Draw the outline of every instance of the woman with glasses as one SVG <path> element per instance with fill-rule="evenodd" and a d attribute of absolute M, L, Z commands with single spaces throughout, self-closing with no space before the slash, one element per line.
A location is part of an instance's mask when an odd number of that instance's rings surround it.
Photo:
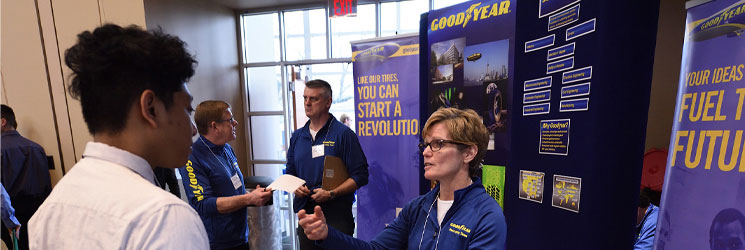
<path fill-rule="evenodd" d="M 308 238 L 327 249 L 505 249 L 506 225 L 503 213 L 497 202 L 486 193 L 479 178 L 480 164 L 485 155 L 489 137 L 488 132 L 477 113 L 472 110 L 461 110 L 453 108 L 441 108 L 431 115 L 423 128 L 424 142 L 419 145 L 424 159 L 424 178 L 440 182 L 433 190 L 409 202 L 400 213 L 376 238 L 369 242 L 364 241 L 347 236 L 328 226 L 325 222 L 325 217 L 319 206 L 315 207 L 314 214 L 307 214 L 302 209 L 298 214 L 300 225 L 304 230 Z"/>

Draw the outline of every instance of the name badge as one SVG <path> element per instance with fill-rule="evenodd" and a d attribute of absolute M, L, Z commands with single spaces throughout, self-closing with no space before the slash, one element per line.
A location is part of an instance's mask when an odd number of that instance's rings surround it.
<path fill-rule="evenodd" d="M 316 158 L 322 156 L 324 156 L 324 145 L 322 144 L 320 145 L 312 146 L 312 158 Z"/>
<path fill-rule="evenodd" d="M 231 177 L 231 179 L 232 183 L 235 189 L 237 189 L 241 187 L 242 185 L 242 183 L 238 175 L 236 174 Z"/>

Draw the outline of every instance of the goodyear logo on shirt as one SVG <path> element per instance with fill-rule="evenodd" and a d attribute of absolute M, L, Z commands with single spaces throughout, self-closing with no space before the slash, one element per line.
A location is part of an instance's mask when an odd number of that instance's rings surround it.
<path fill-rule="evenodd" d="M 202 201 L 204 197 L 203 198 L 203 193 L 204 191 L 202 186 L 198 184 L 194 171 L 191 160 L 188 160 L 188 161 L 186 165 L 186 169 L 188 173 L 188 177 L 190 182 L 189 188 L 190 186 L 194 195 L 197 199 L 197 201 Z"/>
<path fill-rule="evenodd" d="M 467 238 L 471 231 L 472 230 L 468 228 L 464 225 L 459 225 L 451 222 L 449 225 L 448 231 L 449 231 L 458 235 L 462 237 Z"/>
<path fill-rule="evenodd" d="M 477 21 L 509 13 L 510 1 L 506 0 L 490 5 L 481 6 L 482 2 L 480 2 L 473 4 L 465 11 L 445 17 L 445 16 L 432 21 L 430 30 L 433 31 L 441 30 L 455 26 L 462 26 L 463 29 L 471 21 Z"/>
<path fill-rule="evenodd" d="M 333 147 L 335 145 L 335 141 L 323 141 L 323 145 L 326 146 Z"/>

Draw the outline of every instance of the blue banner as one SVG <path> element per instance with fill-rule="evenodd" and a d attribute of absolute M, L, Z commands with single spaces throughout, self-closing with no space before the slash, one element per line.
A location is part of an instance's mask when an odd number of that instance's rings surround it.
<path fill-rule="evenodd" d="M 469 1 L 429 12 L 426 16 L 426 27 L 422 27 L 422 33 L 426 33 L 426 47 L 427 54 L 425 67 L 429 67 L 427 77 L 421 81 L 427 84 L 428 115 L 441 107 L 455 107 L 463 109 L 467 108 L 476 111 L 482 118 L 491 135 L 484 164 L 507 166 L 510 156 L 510 134 L 509 119 L 511 111 L 514 63 L 516 1 L 503 0 Z M 536 48 L 553 44 L 553 37 L 549 37 L 536 42 Z"/>
<path fill-rule="evenodd" d="M 421 123 L 419 119 L 419 82 L 418 78 L 419 42 L 418 35 L 394 37 L 382 40 L 352 42 L 356 125 L 359 140 L 369 164 L 369 183 L 358 191 L 358 214 L 357 223 L 358 239 L 370 240 L 395 218 L 399 210 L 409 201 L 419 195 L 419 183 L 420 178 L 419 165 L 420 154 L 417 146 L 419 142 Z"/>
<path fill-rule="evenodd" d="M 745 36 L 741 35 L 744 27 L 742 23 L 745 13 L 745 1 L 721 0 L 711 2 L 688 9 L 686 38 L 683 49 L 683 56 L 673 129 L 671 137 L 663 194 L 655 241 L 656 249 L 721 249 L 715 247 L 741 245 L 745 239 L 745 159 L 745 148 L 742 137 L 745 126 L 743 119 L 743 103 L 745 99 Z"/>

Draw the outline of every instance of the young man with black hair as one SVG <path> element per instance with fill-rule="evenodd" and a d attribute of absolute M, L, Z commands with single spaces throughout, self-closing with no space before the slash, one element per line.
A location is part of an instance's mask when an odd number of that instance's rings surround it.
<path fill-rule="evenodd" d="M 22 136 L 16 129 L 18 125 L 13 109 L 3 104 L 0 111 L 1 115 L 2 133 L 1 143 L 2 151 L 1 170 L 2 183 L 7 189 L 11 203 L 15 207 L 17 220 L 23 225 L 20 229 L 18 244 L 19 250 L 28 249 L 28 231 L 26 226 L 29 220 L 49 194 L 52 188 L 45 150 L 38 144 Z M 13 245 L 10 235 L 6 230 L 2 230 L 2 239 L 8 245 Z"/>
<path fill-rule="evenodd" d="M 184 84 L 194 73 L 195 59 L 185 50 L 185 43 L 176 37 L 156 31 L 148 32 L 136 26 L 122 27 L 110 23 L 91 31 L 80 33 L 76 44 L 65 52 L 65 63 L 73 72 L 69 92 L 81 102 L 83 117 L 94 140 L 86 145 L 83 157 L 60 181 L 29 223 L 29 241 L 32 249 L 209 249 L 208 242 L 204 227 L 197 214 L 188 204 L 157 186 L 152 168 L 156 166 L 171 168 L 177 168 L 184 165 L 190 152 L 191 137 L 197 133 L 189 116 L 193 112 L 192 97 Z"/>

